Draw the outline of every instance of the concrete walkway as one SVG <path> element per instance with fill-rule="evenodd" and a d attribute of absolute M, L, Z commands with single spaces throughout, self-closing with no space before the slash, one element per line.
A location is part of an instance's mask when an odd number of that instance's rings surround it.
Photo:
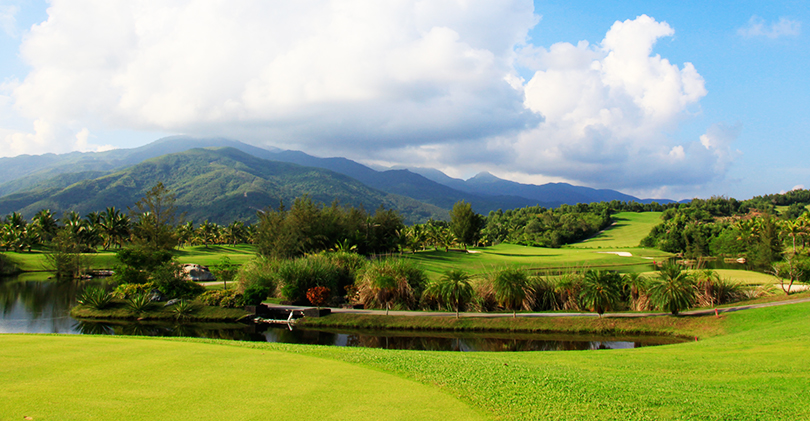
<path fill-rule="evenodd" d="M 718 314 L 750 309 L 810 302 L 810 298 L 798 299 L 774 302 L 717 308 Z M 568 312 L 564 313 L 552 312 L 535 312 L 531 313 L 519 312 L 515 317 L 522 318 L 549 317 L 598 317 L 598 313 L 580 312 Z M 391 310 L 388 315 L 395 316 L 422 317 L 455 317 L 455 312 L 421 311 L 397 311 Z M 662 316 L 671 315 L 667 312 L 623 313 L 604 313 L 602 317 L 617 318 L 632 318 Z M 335 314 L 382 315 L 386 314 L 385 310 L 372 310 L 329 308 Z M 513 318 L 513 313 L 493 313 L 461 312 L 459 316 L 467 318 Z M 679 315 L 686 316 L 693 316 L 710 315 L 715 313 L 715 308 L 681 312 Z M 295 306 L 288 306 L 273 304 L 266 304 L 272 308 L 301 310 L 313 307 Z"/>

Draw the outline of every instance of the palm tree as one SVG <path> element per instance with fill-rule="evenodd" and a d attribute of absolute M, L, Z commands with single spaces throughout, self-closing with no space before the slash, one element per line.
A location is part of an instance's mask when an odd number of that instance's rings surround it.
<path fill-rule="evenodd" d="M 457 318 L 460 318 L 460 308 L 466 304 L 472 297 L 473 293 L 473 289 L 470 283 L 470 275 L 459 269 L 451 269 L 444 274 L 440 279 L 431 283 L 426 291 L 426 293 L 434 296 L 444 303 L 453 305 L 455 309 Z"/>
<path fill-rule="evenodd" d="M 617 273 L 604 270 L 588 270 L 584 276 L 580 293 L 580 301 L 586 306 L 593 309 L 598 314 L 600 318 L 605 311 L 615 307 L 621 300 L 621 276 Z"/>
<path fill-rule="evenodd" d="M 398 281 L 392 276 L 386 274 L 373 278 L 371 283 L 376 292 L 377 300 L 381 303 L 385 303 L 386 309 L 386 317 L 389 313 L 390 303 L 395 296 L 394 292 L 398 287 Z"/>
<path fill-rule="evenodd" d="M 657 307 L 670 311 L 673 315 L 677 315 L 680 311 L 691 307 L 696 295 L 695 283 L 692 277 L 679 266 L 675 264 L 665 264 L 659 271 L 658 277 L 652 280 L 648 291 L 650 300 Z"/>
<path fill-rule="evenodd" d="M 516 310 L 522 306 L 524 301 L 529 294 L 529 282 L 528 277 L 525 271 L 517 268 L 505 268 L 496 272 L 492 280 L 492 284 L 496 299 L 504 308 L 513 309 L 513 318 L 516 318 Z"/>
<path fill-rule="evenodd" d="M 630 306 L 632 310 L 642 310 L 641 300 L 643 295 L 647 290 L 649 281 L 645 276 L 637 273 L 630 273 L 632 274 L 627 274 L 622 277 L 624 287 L 628 289 L 630 302 Z"/>

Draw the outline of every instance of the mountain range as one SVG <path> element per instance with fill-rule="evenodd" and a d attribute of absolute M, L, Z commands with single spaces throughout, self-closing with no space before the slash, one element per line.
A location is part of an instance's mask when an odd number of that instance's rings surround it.
<path fill-rule="evenodd" d="M 430 218 L 446 220 L 448 211 L 458 200 L 466 200 L 478 213 L 536 205 L 554 207 L 561 205 L 615 200 L 645 202 L 634 197 L 612 190 L 601 190 L 561 183 L 539 185 L 523 184 L 501 179 L 489 173 L 481 173 L 468 180 L 454 179 L 437 170 L 424 168 L 376 170 L 346 158 L 318 158 L 299 151 L 260 148 L 230 139 L 176 136 L 161 139 L 138 148 L 84 153 L 29 155 L 0 159 L 0 215 L 16 211 L 28 216 L 43 208 L 58 212 L 73 210 L 83 214 L 110 206 L 125 208 L 134 204 L 151 186 L 160 181 L 177 194 L 177 206 L 189 219 L 228 222 L 235 219 L 255 221 L 257 210 L 270 206 L 277 207 L 280 201 L 289 204 L 297 197 L 307 194 L 316 201 L 328 204 L 336 200 L 343 205 L 361 206 L 372 212 L 380 206 L 397 209 L 409 223 L 422 222 Z"/>

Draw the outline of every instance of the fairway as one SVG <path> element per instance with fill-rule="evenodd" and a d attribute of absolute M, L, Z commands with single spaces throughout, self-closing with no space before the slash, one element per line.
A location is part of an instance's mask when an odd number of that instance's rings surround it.
<path fill-rule="evenodd" d="M 483 419 L 482 415 L 439 389 L 379 371 L 343 362 L 266 349 L 260 350 L 204 343 L 110 337 L 66 336 L 1 335 L 0 340 L 0 419 L 69 420 L 263 420 L 271 419 L 323 420 L 470 420 Z"/>
<path fill-rule="evenodd" d="M 471 274 L 482 274 L 507 265 L 520 267 L 542 273 L 554 273 L 570 271 L 580 271 L 590 268 L 614 269 L 623 272 L 634 272 L 651 270 L 653 260 L 667 259 L 671 254 L 654 249 L 634 248 L 605 248 L 599 249 L 577 248 L 540 248 L 502 243 L 495 246 L 471 248 L 469 253 L 457 251 L 432 250 L 402 255 L 414 261 L 427 272 L 430 277 L 438 277 L 447 270 L 454 268 L 461 268 Z M 631 256 L 624 256 L 616 253 L 631 254 Z"/>
<path fill-rule="evenodd" d="M 500 353 L 425 352 L 241 342 L 111 337 L 12 335 L 0 335 L 0 413 L 7 419 L 63 420 L 78 419 L 412 419 L 599 420 L 690 420 L 809 419 L 810 409 L 805 403 L 810 389 L 810 371 L 804 361 L 810 350 L 810 302 L 722 314 L 720 330 L 713 330 L 698 342 L 625 350 Z"/>
<path fill-rule="evenodd" d="M 615 222 L 609 227 L 591 238 L 569 246 L 575 248 L 615 248 L 638 247 L 642 239 L 648 235 L 653 227 L 661 223 L 661 218 L 662 212 L 621 212 L 612 216 Z"/>

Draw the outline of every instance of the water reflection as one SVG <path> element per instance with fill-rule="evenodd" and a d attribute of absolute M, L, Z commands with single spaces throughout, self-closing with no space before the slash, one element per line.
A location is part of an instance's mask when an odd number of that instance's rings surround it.
<path fill-rule="evenodd" d="M 437 351 L 486 351 L 493 352 L 606 349 L 627 348 L 678 342 L 668 338 L 649 337 L 631 338 L 615 338 L 527 334 L 485 333 L 373 331 L 290 329 L 284 325 L 263 325 L 232 323 L 192 323 L 141 321 L 97 321 L 75 320 L 68 315 L 77 294 L 89 285 L 96 285 L 111 289 L 112 285 L 103 280 L 56 282 L 48 279 L 48 274 L 30 274 L 25 276 L 0 279 L 0 333 L 61 333 L 111 335 L 176 336 L 247 341 L 262 341 L 301 344 Z"/>
<path fill-rule="evenodd" d="M 439 351 L 486 352 L 546 351 L 577 350 L 616 349 L 676 343 L 681 341 L 671 338 L 647 337 L 591 337 L 579 335 L 507 334 L 501 333 L 453 333 L 381 331 L 363 331 L 315 330 L 294 328 L 290 330 L 282 326 L 269 326 L 264 334 L 267 341 L 272 342 L 394 349 Z"/>

